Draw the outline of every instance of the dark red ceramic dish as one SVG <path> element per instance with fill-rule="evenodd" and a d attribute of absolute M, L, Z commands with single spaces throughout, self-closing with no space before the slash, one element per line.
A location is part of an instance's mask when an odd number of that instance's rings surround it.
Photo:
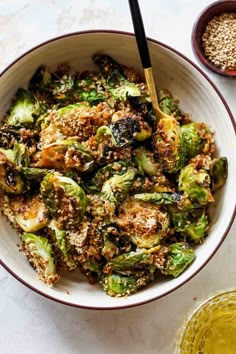
<path fill-rule="evenodd" d="M 212 3 L 208 6 L 200 13 L 195 22 L 193 27 L 192 34 L 192 48 L 195 55 L 200 64 L 207 69 L 213 72 L 227 77 L 236 78 L 236 70 L 226 71 L 228 70 L 223 70 L 216 66 L 208 60 L 204 53 L 204 50 L 202 44 L 202 36 L 208 23 L 214 16 L 218 16 L 224 13 L 236 13 L 236 0 L 221 0 Z"/>

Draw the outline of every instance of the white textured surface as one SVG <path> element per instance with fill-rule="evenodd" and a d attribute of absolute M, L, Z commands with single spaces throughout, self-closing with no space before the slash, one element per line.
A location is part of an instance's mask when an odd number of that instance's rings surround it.
<path fill-rule="evenodd" d="M 234 225 L 220 249 L 208 264 L 195 278 L 173 293 L 157 301 L 132 309 L 105 312 L 75 309 L 52 302 L 34 293 L 16 280 L 3 269 L 0 269 L 0 353 L 28 353 L 89 353 L 150 353 L 171 354 L 176 331 L 184 315 L 196 300 L 215 290 L 235 286 L 236 266 L 234 249 L 236 245 L 235 235 L 236 225 Z M 29 1 L 17 0 L 0 0 L 0 71 L 29 48 L 57 35 L 79 30 L 96 29 L 111 29 L 133 31 L 129 13 L 128 1 L 96 0 L 66 0 L 33 0 Z M 160 40 L 172 46 L 194 60 L 190 42 L 191 28 L 198 13 L 212 1 L 205 0 L 194 1 L 190 0 L 140 0 L 147 36 Z M 234 115 L 236 115 L 236 81 L 210 76 L 223 94 Z"/>

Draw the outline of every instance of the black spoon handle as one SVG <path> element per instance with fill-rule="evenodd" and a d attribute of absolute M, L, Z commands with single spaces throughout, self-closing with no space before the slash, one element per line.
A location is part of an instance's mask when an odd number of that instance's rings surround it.
<path fill-rule="evenodd" d="M 138 0 L 129 0 L 129 3 L 132 19 L 134 30 L 136 37 L 136 39 L 142 65 L 144 69 L 152 67 L 151 66 L 151 62 L 150 57 L 145 31 L 141 14 L 139 6 Z"/>

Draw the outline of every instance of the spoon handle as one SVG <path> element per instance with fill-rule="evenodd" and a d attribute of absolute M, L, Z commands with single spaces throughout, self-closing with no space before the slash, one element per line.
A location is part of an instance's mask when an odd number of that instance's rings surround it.
<path fill-rule="evenodd" d="M 150 57 L 145 31 L 141 14 L 139 5 L 138 0 L 129 0 L 129 3 L 131 14 L 134 30 L 136 36 L 136 40 L 143 68 L 145 69 L 151 67 L 151 62 Z"/>
<path fill-rule="evenodd" d="M 131 14 L 135 35 L 140 57 L 144 71 L 144 73 L 151 100 L 152 102 L 153 110 L 157 118 L 159 115 L 159 108 L 157 95 L 152 70 L 150 57 L 147 40 L 146 38 L 145 31 L 139 6 L 138 0 L 129 0 L 129 3 Z"/>

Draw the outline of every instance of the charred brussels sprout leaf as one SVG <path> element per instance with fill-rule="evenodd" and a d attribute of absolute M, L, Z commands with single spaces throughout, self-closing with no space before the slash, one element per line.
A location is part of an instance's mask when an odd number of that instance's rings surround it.
<path fill-rule="evenodd" d="M 61 253 L 62 263 L 65 264 L 66 268 L 69 270 L 74 270 L 77 266 L 77 265 L 72 256 L 71 248 L 67 239 L 67 231 L 62 229 L 59 229 L 56 224 L 56 220 L 51 220 L 48 226 L 50 234 L 54 242 Z"/>
<path fill-rule="evenodd" d="M 13 150 L 5 150 L 0 148 L 0 187 L 8 193 L 13 194 L 19 194 L 23 193 L 25 185 L 22 177 L 18 170 L 16 169 L 15 158 L 15 154 Z"/>
<path fill-rule="evenodd" d="M 52 172 L 45 176 L 41 184 L 41 192 L 44 202 L 48 208 L 50 213 L 65 227 L 69 227 L 74 225 L 78 225 L 82 219 L 87 205 L 87 198 L 85 193 L 83 190 L 75 181 L 56 172 Z"/>
<path fill-rule="evenodd" d="M 22 167 L 21 172 L 24 177 L 28 180 L 32 181 L 41 182 L 46 175 L 51 172 L 50 170 L 41 168 L 27 167 Z"/>
<path fill-rule="evenodd" d="M 166 265 L 165 267 L 164 274 L 168 275 L 172 275 L 173 277 L 177 277 L 194 261 L 196 257 L 193 249 L 185 242 L 180 242 L 172 244 L 169 247 L 169 253 L 167 257 Z"/>
<path fill-rule="evenodd" d="M 26 233 L 22 235 L 23 250 L 30 262 L 33 266 L 37 273 L 40 280 L 41 280 L 50 286 L 59 281 L 59 276 L 56 271 L 54 254 L 53 249 L 51 244 L 46 237 L 40 236 L 30 233 Z"/>
<path fill-rule="evenodd" d="M 159 205 L 167 205 L 176 203 L 181 200 L 181 195 L 177 193 L 169 193 L 165 192 L 161 193 L 155 192 L 153 193 L 149 193 L 135 194 L 134 197 L 137 200 L 141 200 L 141 201 L 153 203 Z"/>
<path fill-rule="evenodd" d="M 217 158 L 213 159 L 210 166 L 211 186 L 211 187 L 213 191 L 221 187 L 225 184 L 227 177 L 228 171 L 228 167 L 227 158 L 225 157 L 220 157 L 222 158 Z"/>
<path fill-rule="evenodd" d="M 131 249 L 131 245 L 130 240 L 126 236 L 121 234 L 120 230 L 116 222 L 111 222 L 102 226 L 99 230 L 103 240 L 103 247 L 101 253 L 104 257 L 108 260 L 121 253 L 130 251 Z"/>
<path fill-rule="evenodd" d="M 148 123 L 144 121 L 141 117 L 129 116 L 117 120 L 118 121 L 114 122 L 109 124 L 109 127 L 112 133 L 112 135 L 116 143 L 116 145 L 120 147 L 131 144 L 135 141 L 144 141 L 151 137 L 152 131 L 152 129 Z"/>
<path fill-rule="evenodd" d="M 29 86 L 29 90 L 34 92 L 38 90 L 42 90 L 44 91 L 50 84 L 52 82 L 53 76 L 49 70 L 45 65 L 41 65 L 35 72 L 30 81 Z"/>
<path fill-rule="evenodd" d="M 125 275 L 129 275 L 133 273 L 135 274 L 138 271 L 151 270 L 151 265 L 152 267 L 153 262 L 151 254 L 150 254 L 143 252 L 135 252 L 131 252 L 122 254 L 112 259 L 107 263 L 106 267 L 111 270 L 118 273 Z"/>
<path fill-rule="evenodd" d="M 171 173 L 175 173 L 179 171 L 184 165 L 185 161 L 185 146 L 182 137 L 180 126 L 178 122 L 175 118 L 163 118 L 159 121 L 156 132 L 154 135 L 154 148 L 158 156 L 159 161 L 162 167 L 164 172 Z"/>

